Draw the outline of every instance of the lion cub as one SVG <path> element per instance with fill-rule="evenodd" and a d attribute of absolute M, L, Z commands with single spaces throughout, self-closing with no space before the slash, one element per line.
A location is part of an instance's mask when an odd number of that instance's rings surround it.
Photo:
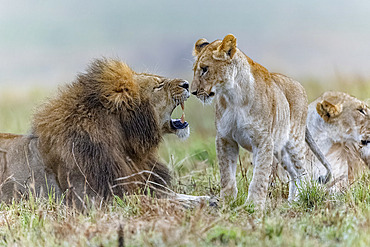
<path fill-rule="evenodd" d="M 236 38 L 232 35 L 228 35 L 222 40 L 217 40 L 211 43 L 204 39 L 200 39 L 196 42 L 193 54 L 197 57 L 194 66 L 194 77 L 191 87 L 191 92 L 195 95 L 204 103 L 211 103 L 214 98 L 216 102 L 216 127 L 217 131 L 216 142 L 217 153 L 221 177 L 221 198 L 229 197 L 236 198 L 237 194 L 236 174 L 239 145 L 253 153 L 254 170 L 248 193 L 248 202 L 253 202 L 257 208 L 263 209 L 265 204 L 269 179 L 274 158 L 282 157 L 280 160 L 290 176 L 289 195 L 289 201 L 294 200 L 299 181 L 305 173 L 305 135 L 307 111 L 307 98 L 304 88 L 296 81 L 284 75 L 276 73 L 271 73 L 265 68 L 251 59 L 236 47 Z"/>
<path fill-rule="evenodd" d="M 370 167 L 370 109 L 366 102 L 360 100 L 343 92 L 328 91 L 324 93 L 310 104 L 308 108 L 308 112 L 307 125 L 311 132 L 316 142 L 320 148 L 332 165 L 333 174 L 332 191 L 340 191 L 349 187 L 349 183 L 353 182 L 356 176 L 363 172 L 366 166 Z M 322 174 L 324 169 L 310 152 L 307 158 L 311 161 L 307 167 L 307 171 L 314 179 Z"/>

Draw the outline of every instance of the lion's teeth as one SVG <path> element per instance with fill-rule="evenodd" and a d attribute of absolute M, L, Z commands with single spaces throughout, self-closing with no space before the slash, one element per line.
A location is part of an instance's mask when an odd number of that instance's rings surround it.
<path fill-rule="evenodd" d="M 185 121 L 185 115 L 184 108 L 184 104 L 182 101 L 180 104 L 183 112 L 182 111 L 181 122 L 182 123 L 186 122 Z"/>

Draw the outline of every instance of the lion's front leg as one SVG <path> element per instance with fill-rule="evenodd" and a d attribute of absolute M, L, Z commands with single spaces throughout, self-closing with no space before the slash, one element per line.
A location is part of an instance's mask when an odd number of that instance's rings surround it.
<path fill-rule="evenodd" d="M 252 180 L 249 186 L 248 195 L 247 201 L 254 204 L 258 209 L 264 209 L 267 194 L 269 179 L 270 175 L 272 171 L 273 153 L 273 148 L 274 146 L 271 137 L 266 137 L 262 139 L 261 143 L 257 146 L 253 148 L 253 159 L 254 167 Z"/>
<path fill-rule="evenodd" d="M 216 138 L 216 145 L 217 155 L 219 163 L 220 174 L 221 180 L 221 191 L 220 195 L 222 199 L 229 198 L 236 199 L 238 191 L 236 181 L 236 176 L 237 160 L 239 152 L 239 147 L 237 143 L 233 140 L 222 138 L 218 136 Z"/>

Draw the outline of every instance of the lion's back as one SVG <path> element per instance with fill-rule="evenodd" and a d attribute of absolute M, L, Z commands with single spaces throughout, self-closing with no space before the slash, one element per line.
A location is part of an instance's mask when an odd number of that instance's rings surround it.
<path fill-rule="evenodd" d="M 283 92 L 288 102 L 290 110 L 291 123 L 297 126 L 300 126 L 300 129 L 304 129 L 305 127 L 307 112 L 307 98 L 305 90 L 302 85 L 298 82 L 289 77 L 279 73 L 271 73 L 271 76 L 274 81 Z"/>
<path fill-rule="evenodd" d="M 55 195 L 60 197 L 61 193 L 59 187 L 54 176 L 46 170 L 39 154 L 37 146 L 37 138 L 29 135 L 17 135 L 5 133 L 0 133 L 0 160 L 1 180 L 0 201 L 10 202 L 14 195 L 18 195 L 19 197 L 25 193 L 32 192 L 39 196 L 48 194 L 48 189 L 53 188 Z"/>

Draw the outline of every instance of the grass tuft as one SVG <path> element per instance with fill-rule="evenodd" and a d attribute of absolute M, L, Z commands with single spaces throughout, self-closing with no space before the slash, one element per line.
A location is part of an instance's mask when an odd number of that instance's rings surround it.
<path fill-rule="evenodd" d="M 324 206 L 326 201 L 330 199 L 330 196 L 326 187 L 315 180 L 310 180 L 312 181 L 302 181 L 301 185 L 298 186 L 298 198 L 296 202 L 297 205 L 301 208 L 309 211 L 311 210 L 320 208 Z"/>

